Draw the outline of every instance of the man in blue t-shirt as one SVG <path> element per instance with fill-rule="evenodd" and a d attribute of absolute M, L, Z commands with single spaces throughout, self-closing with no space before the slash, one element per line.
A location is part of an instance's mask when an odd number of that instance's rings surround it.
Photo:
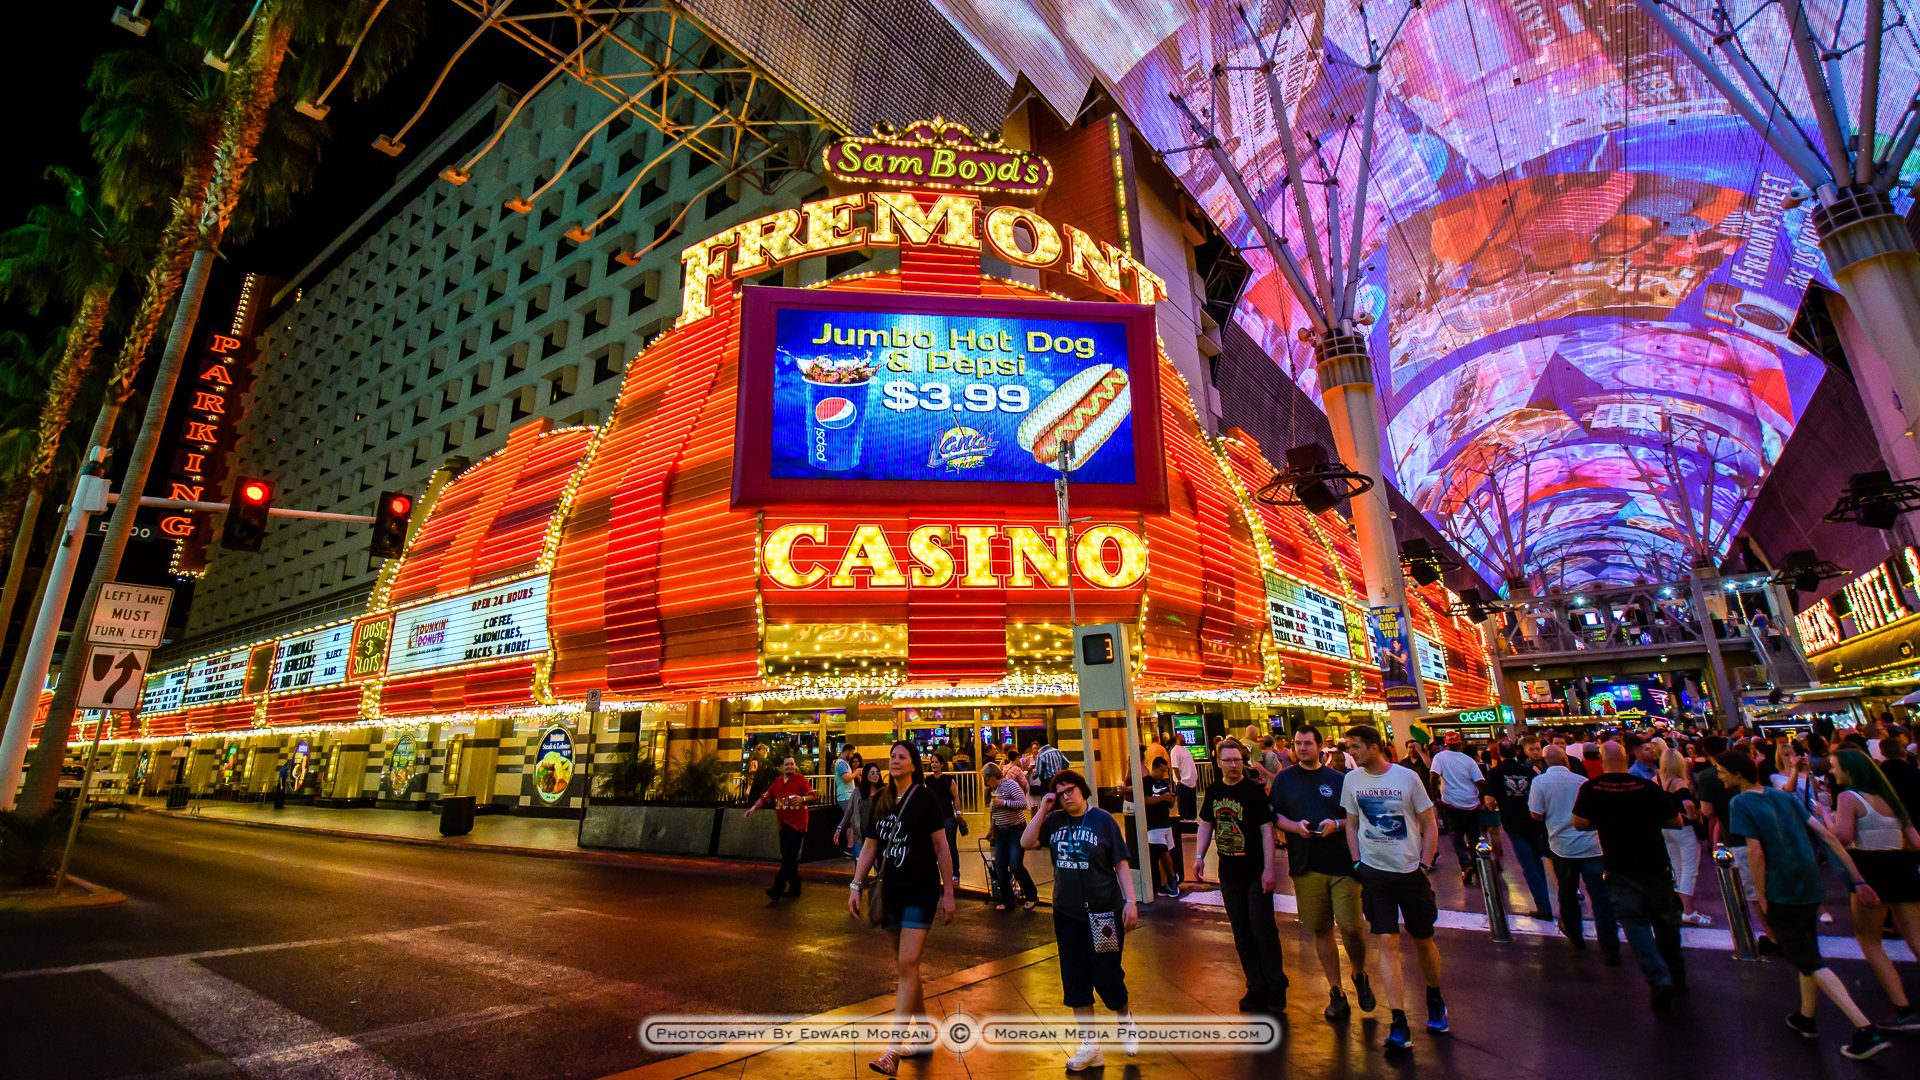
<path fill-rule="evenodd" d="M 1822 991 L 1844 1012 L 1856 1030 L 1842 1054 L 1855 1060 L 1870 1057 L 1889 1047 L 1889 1042 L 1863 1014 L 1838 976 L 1825 965 L 1816 939 L 1819 906 L 1827 898 L 1810 838 L 1817 837 L 1827 846 L 1837 866 L 1846 873 L 1852 894 L 1865 904 L 1878 904 L 1878 897 L 1861 877 L 1841 841 L 1790 794 L 1759 784 L 1755 761 L 1740 750 L 1729 750 L 1714 758 L 1720 779 L 1733 792 L 1728 827 L 1745 838 L 1758 904 L 1781 954 L 1799 971 L 1799 1006 L 1785 1018 L 1788 1025 L 1807 1039 L 1819 1037 L 1813 1014 Z"/>

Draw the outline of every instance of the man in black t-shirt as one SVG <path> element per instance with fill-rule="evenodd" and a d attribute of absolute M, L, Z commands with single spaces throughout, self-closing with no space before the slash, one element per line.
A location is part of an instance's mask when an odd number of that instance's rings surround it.
<path fill-rule="evenodd" d="M 1177 885 L 1177 865 L 1171 853 L 1175 840 L 1172 824 L 1172 812 L 1177 799 L 1172 775 L 1166 756 L 1152 758 L 1144 784 L 1147 833 L 1155 891 L 1170 898 L 1178 898 L 1180 894 Z"/>
<path fill-rule="evenodd" d="M 1552 904 L 1544 867 L 1544 858 L 1548 851 L 1547 832 L 1543 822 L 1533 817 L 1529 810 L 1530 785 L 1539 772 L 1511 739 L 1503 739 L 1498 745 L 1499 762 L 1488 775 L 1488 787 L 1498 806 L 1502 824 L 1533 899 L 1534 909 L 1528 914 L 1533 918 L 1553 921 Z"/>
<path fill-rule="evenodd" d="M 1235 739 L 1225 739 L 1218 748 L 1216 759 L 1221 775 L 1207 787 L 1201 812 L 1193 870 L 1196 881 L 1204 875 L 1204 861 L 1209 845 L 1217 842 L 1217 861 L 1222 896 L 1248 989 L 1239 1006 L 1245 1012 L 1284 1012 L 1287 984 L 1272 897 L 1274 883 L 1272 814 L 1265 789 L 1247 773 L 1247 750 Z"/>
<path fill-rule="evenodd" d="M 1314 933 L 1316 951 L 1330 988 L 1330 1002 L 1323 1015 L 1331 1022 L 1346 1020 L 1351 1011 L 1341 987 L 1339 953 L 1334 931 L 1337 925 L 1353 970 L 1353 981 L 1362 1011 L 1371 1011 L 1376 1001 L 1366 975 L 1366 950 L 1359 882 L 1352 874 L 1352 859 L 1343 833 L 1346 815 L 1340 801 L 1344 776 L 1339 770 L 1323 765 L 1319 733 L 1310 727 L 1302 727 L 1293 737 L 1296 764 L 1277 774 L 1269 792 L 1275 832 L 1284 836 L 1300 922 Z"/>
<path fill-rule="evenodd" d="M 1572 808 L 1572 824 L 1578 830 L 1599 832 L 1606 882 L 1614 911 L 1650 987 L 1654 1011 L 1669 1011 L 1674 995 L 1687 992 L 1681 945 L 1681 911 L 1662 830 L 1681 826 L 1671 799 L 1657 784 L 1629 773 L 1629 756 L 1619 742 L 1609 741 L 1601 747 L 1602 774 L 1583 784 Z"/>

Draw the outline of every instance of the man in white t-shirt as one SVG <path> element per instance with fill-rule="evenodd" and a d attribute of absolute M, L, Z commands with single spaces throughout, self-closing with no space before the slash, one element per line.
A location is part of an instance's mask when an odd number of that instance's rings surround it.
<path fill-rule="evenodd" d="M 1450 1029 L 1440 988 L 1441 962 L 1433 935 L 1438 905 L 1428 877 L 1437 856 L 1438 830 L 1432 802 L 1418 773 L 1387 760 L 1380 731 L 1362 724 L 1345 732 L 1347 748 L 1357 767 L 1344 776 L 1340 802 L 1347 816 L 1347 842 L 1362 889 L 1362 908 L 1370 932 L 1375 935 L 1381 964 L 1381 987 L 1393 1015 L 1385 1047 L 1390 1053 L 1411 1049 L 1411 1038 L 1406 1013 L 1400 937 L 1402 922 L 1414 941 L 1416 954 L 1427 989 L 1428 1029 L 1433 1035 L 1447 1034 Z"/>
<path fill-rule="evenodd" d="M 1473 853 L 1481 836 L 1480 813 L 1484 802 L 1490 810 L 1496 805 L 1485 793 L 1485 775 L 1476 759 L 1458 750 L 1452 742 L 1434 755 L 1429 768 L 1441 783 L 1440 810 L 1461 870 L 1463 883 L 1471 885 L 1477 876 Z"/>

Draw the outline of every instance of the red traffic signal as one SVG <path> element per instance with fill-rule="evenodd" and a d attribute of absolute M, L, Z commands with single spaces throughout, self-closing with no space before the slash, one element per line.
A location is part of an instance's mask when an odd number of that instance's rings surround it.
<path fill-rule="evenodd" d="M 239 551 L 260 551 L 270 512 L 274 487 L 269 480 L 241 476 L 236 482 L 225 518 L 221 542 L 224 548 Z"/>
<path fill-rule="evenodd" d="M 377 505 L 370 546 L 370 556 L 380 559 L 397 558 L 403 553 L 409 529 L 413 500 L 407 494 L 383 492 Z"/>

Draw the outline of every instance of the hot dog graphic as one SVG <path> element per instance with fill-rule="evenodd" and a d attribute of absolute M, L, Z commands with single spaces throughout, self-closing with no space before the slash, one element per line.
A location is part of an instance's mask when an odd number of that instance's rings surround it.
<path fill-rule="evenodd" d="M 1044 399 L 1022 421 L 1016 431 L 1017 443 L 1043 465 L 1057 466 L 1066 442 L 1072 440 L 1074 464 L 1082 464 L 1091 458 L 1130 413 L 1131 403 L 1129 383 L 1125 372 L 1105 363 L 1081 370 Z"/>

